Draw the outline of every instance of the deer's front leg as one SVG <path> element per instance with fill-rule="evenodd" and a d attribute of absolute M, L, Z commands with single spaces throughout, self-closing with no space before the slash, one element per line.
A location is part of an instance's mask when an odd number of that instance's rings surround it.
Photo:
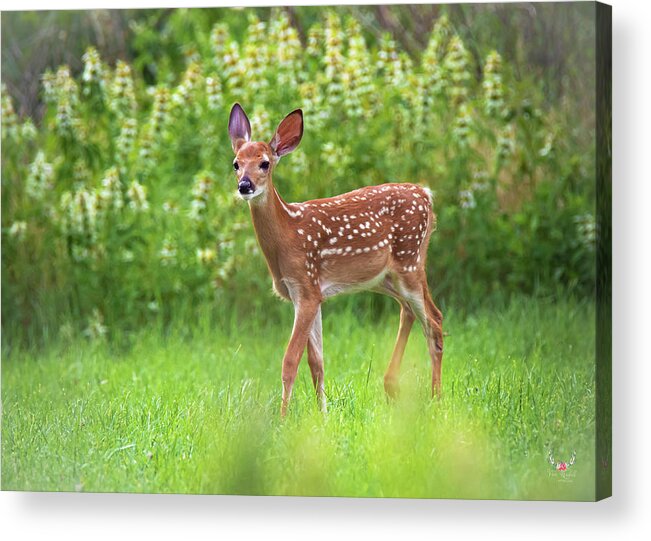
<path fill-rule="evenodd" d="M 281 417 L 286 415 L 299 363 L 308 341 L 308 337 L 314 321 L 320 307 L 320 302 L 317 300 L 301 299 L 294 300 L 295 312 L 295 319 L 292 334 L 284 356 L 282 370 L 282 379 L 283 389 L 282 394 Z"/>
<path fill-rule="evenodd" d="M 309 333 L 308 342 L 308 360 L 320 410 L 325 413 L 327 410 L 326 399 L 324 389 L 324 373 L 323 358 L 322 335 L 322 330 L 321 309 L 319 308 Z"/>

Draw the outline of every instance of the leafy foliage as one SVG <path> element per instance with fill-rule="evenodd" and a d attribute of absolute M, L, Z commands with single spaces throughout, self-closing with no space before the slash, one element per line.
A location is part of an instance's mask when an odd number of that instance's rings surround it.
<path fill-rule="evenodd" d="M 234 100 L 242 103 L 251 117 L 254 138 L 268 139 L 282 116 L 299 105 L 305 112 L 306 132 L 300 148 L 280 164 L 274 179 L 285 199 L 302 200 L 331 195 L 365 185 L 396 181 L 420 182 L 434 190 L 438 225 L 429 254 L 428 277 L 435 293 L 472 307 L 488 296 L 504 296 L 516 291 L 547 296 L 568 288 L 578 294 L 591 294 L 594 284 L 594 151 L 574 139 L 567 119 L 544 103 L 537 82 L 519 79 L 497 51 L 491 51 L 479 65 L 445 15 L 436 20 L 428 44 L 420 56 L 406 53 L 389 34 L 370 40 L 356 19 L 332 8 L 307 29 L 305 47 L 285 11 L 249 11 L 247 17 L 225 16 L 211 27 L 187 10 L 178 10 L 158 28 L 134 24 L 135 61 L 107 65 L 91 45 L 84 55 L 82 73 L 74 74 L 66 65 L 42 75 L 42 98 L 48 107 L 40 127 L 18 117 L 5 87 L 2 93 L 2 293 L 4 329 L 24 328 L 30 338 L 43 338 L 67 325 L 97 336 L 117 327 L 132 328 L 154 318 L 169 319 L 184 307 L 211 302 L 218 306 L 253 311 L 268 304 L 269 280 L 254 240 L 245 205 L 233 196 L 235 185 L 230 172 L 231 152 L 226 133 L 227 114 Z"/>

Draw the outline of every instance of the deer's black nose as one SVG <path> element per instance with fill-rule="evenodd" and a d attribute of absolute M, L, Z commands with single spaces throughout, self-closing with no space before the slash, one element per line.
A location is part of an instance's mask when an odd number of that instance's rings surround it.
<path fill-rule="evenodd" d="M 240 194 L 248 194 L 253 193 L 254 189 L 253 190 L 253 185 L 249 177 L 245 176 L 239 181 L 238 186 L 238 190 Z"/>

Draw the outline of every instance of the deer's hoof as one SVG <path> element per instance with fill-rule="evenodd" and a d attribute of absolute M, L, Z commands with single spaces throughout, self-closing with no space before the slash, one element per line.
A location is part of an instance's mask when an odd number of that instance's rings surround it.
<path fill-rule="evenodd" d="M 385 392 L 388 398 L 392 399 L 396 399 L 399 394 L 399 383 L 396 377 L 390 376 L 389 377 L 385 376 L 384 381 L 384 386 Z"/>

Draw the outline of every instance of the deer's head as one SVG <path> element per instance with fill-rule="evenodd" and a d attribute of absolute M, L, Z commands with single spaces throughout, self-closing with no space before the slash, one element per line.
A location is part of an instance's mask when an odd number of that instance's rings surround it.
<path fill-rule="evenodd" d="M 280 158 L 292 151 L 299 145 L 303 132 L 303 115 L 300 109 L 293 111 L 282 120 L 269 143 L 251 141 L 251 125 L 242 107 L 237 102 L 232 108 L 230 115 L 228 129 L 235 157 L 233 165 L 238 182 L 238 194 L 245 200 L 252 200 L 263 194 L 272 187 L 271 177 L 273 169 Z"/>

